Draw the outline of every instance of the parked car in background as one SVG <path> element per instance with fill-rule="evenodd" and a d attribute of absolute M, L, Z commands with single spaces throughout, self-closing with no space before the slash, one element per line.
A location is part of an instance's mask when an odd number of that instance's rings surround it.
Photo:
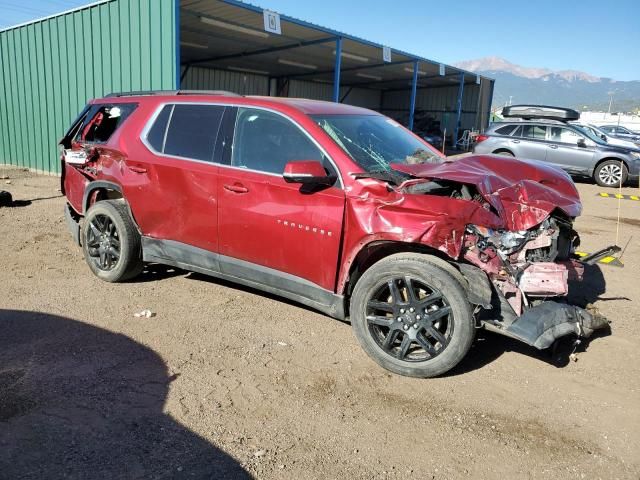
<path fill-rule="evenodd" d="M 527 106 L 514 106 L 503 109 L 503 115 L 508 118 L 511 109 L 523 109 L 523 113 L 511 113 L 516 119 L 492 124 L 485 133 L 477 137 L 473 152 L 477 154 L 496 154 L 540 161 L 556 165 L 572 175 L 592 177 L 600 186 L 615 187 L 626 182 L 629 177 L 636 178 L 640 173 L 640 152 L 607 143 L 600 137 L 569 123 L 576 120 L 579 116 L 578 112 L 570 116 L 559 114 L 556 110 L 570 110 L 535 106 L 539 111 L 526 112 Z"/>
<path fill-rule="evenodd" d="M 572 123 L 572 124 L 583 130 L 587 130 L 595 136 L 599 137 L 608 144 L 630 149 L 631 150 L 636 150 L 640 151 L 640 145 L 632 141 L 619 138 L 613 136 L 608 134 L 604 131 L 598 127 L 592 124 L 584 124 L 575 122 L 577 123 Z"/>
<path fill-rule="evenodd" d="M 66 196 L 65 217 L 76 242 L 81 245 L 89 269 L 103 281 L 118 282 L 137 277 L 146 261 L 165 264 L 221 278 L 294 300 L 339 319 L 348 319 L 362 348 L 382 367 L 402 375 L 429 377 L 449 371 L 468 353 L 477 328 L 487 328 L 543 350 L 565 335 L 587 336 L 608 324 L 601 316 L 567 303 L 568 279 L 581 280 L 585 265 L 573 253 L 580 240 L 572 225 L 582 208 L 577 190 L 568 175 L 547 165 L 494 156 L 479 156 L 450 161 L 402 125 L 376 112 L 338 103 L 288 98 L 246 97 L 224 92 L 178 92 L 123 93 L 89 102 L 61 141 L 62 191 Z M 109 298 L 90 281 L 85 294 Z M 246 325 L 250 333 L 253 322 L 269 322 L 268 316 L 258 316 Z"/>
<path fill-rule="evenodd" d="M 618 138 L 631 141 L 635 143 L 640 143 L 640 133 L 630 130 L 623 126 L 617 125 L 602 125 L 598 127 L 607 134 L 616 138 Z"/>

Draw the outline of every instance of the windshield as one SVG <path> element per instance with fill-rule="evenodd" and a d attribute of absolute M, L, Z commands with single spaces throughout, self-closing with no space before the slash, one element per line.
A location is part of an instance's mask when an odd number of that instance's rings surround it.
<path fill-rule="evenodd" d="M 316 115 L 311 116 L 322 129 L 359 165 L 367 172 L 371 173 L 391 171 L 391 164 L 442 163 L 444 158 L 432 150 L 424 143 L 416 138 L 394 121 L 386 117 L 375 115 Z"/>

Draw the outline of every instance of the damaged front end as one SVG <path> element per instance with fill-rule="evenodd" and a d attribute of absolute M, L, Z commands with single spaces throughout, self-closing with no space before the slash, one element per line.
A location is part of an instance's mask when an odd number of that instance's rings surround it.
<path fill-rule="evenodd" d="M 481 312 L 480 319 L 485 328 L 519 340 L 538 349 L 547 349 L 559 338 L 570 335 L 587 338 L 597 329 L 608 327 L 608 321 L 596 311 L 589 311 L 567 303 L 569 280 L 582 281 L 584 264 L 572 256 L 579 243 L 579 237 L 572 227 L 571 221 L 560 214 L 555 214 L 548 217 L 539 225 L 528 230 L 516 231 L 493 230 L 485 227 L 469 225 L 465 233 L 462 256 L 465 260 L 485 272 L 491 284 L 492 296 L 490 304 Z"/>

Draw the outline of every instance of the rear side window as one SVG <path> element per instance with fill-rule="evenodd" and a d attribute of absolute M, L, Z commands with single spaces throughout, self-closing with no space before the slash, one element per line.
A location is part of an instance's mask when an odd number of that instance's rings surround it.
<path fill-rule="evenodd" d="M 147 134 L 147 142 L 157 152 L 179 157 L 204 161 L 213 162 L 217 135 L 225 108 L 224 106 L 201 104 L 176 104 L 165 106 L 156 119 Z"/>
<path fill-rule="evenodd" d="M 168 123 L 173 109 L 173 105 L 166 105 L 161 111 L 156 118 L 147 135 L 147 141 L 153 148 L 155 150 L 159 152 L 163 152 L 166 132 Z"/>
<path fill-rule="evenodd" d="M 522 137 L 527 138 L 541 140 L 545 140 L 546 136 L 546 127 L 537 125 L 523 125 L 522 132 Z"/>
<path fill-rule="evenodd" d="M 138 104 L 113 104 L 107 105 L 104 104 L 93 106 L 86 116 L 74 139 L 78 142 L 95 143 L 106 143 L 115 132 L 135 109 Z"/>
<path fill-rule="evenodd" d="M 511 135 L 515 129 L 517 125 L 507 125 L 496 129 L 495 133 L 506 136 Z"/>

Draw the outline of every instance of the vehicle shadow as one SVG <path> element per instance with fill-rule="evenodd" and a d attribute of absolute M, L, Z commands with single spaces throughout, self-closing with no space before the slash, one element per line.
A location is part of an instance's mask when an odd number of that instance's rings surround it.
<path fill-rule="evenodd" d="M 0 473 L 1 478 L 39 479 L 44 478 L 210 478 L 222 479 L 251 478 L 235 459 L 162 412 L 170 383 L 178 376 L 170 377 L 163 361 L 155 352 L 123 335 L 114 333 L 67 318 L 39 312 L 0 310 Z"/>
<path fill-rule="evenodd" d="M 442 376 L 446 377 L 460 375 L 481 368 L 494 361 L 506 352 L 513 352 L 532 357 L 559 368 L 565 367 L 570 361 L 570 356 L 572 352 L 580 353 L 586 351 L 590 343 L 598 338 L 611 335 L 611 328 L 596 330 L 590 338 L 581 340 L 579 344 L 574 343 L 576 336 L 563 337 L 556 342 L 553 347 L 545 350 L 539 350 L 517 340 L 495 333 L 483 330 L 479 330 L 475 341 L 470 351 L 460 363 L 450 371 Z M 568 299 L 570 304 L 586 308 L 598 301 L 630 300 L 624 297 L 602 297 L 606 290 L 606 281 L 599 265 L 585 265 L 584 278 L 583 282 L 569 282 L 569 292 Z"/>
<path fill-rule="evenodd" d="M 30 206 L 34 202 L 53 199 L 60 198 L 64 195 L 57 195 L 53 196 L 47 197 L 42 197 L 24 200 L 19 200 L 13 199 L 9 200 L 9 197 L 6 197 L 4 201 L 0 205 L 0 206 L 9 208 L 14 207 L 23 207 Z"/>
<path fill-rule="evenodd" d="M 160 280 L 189 274 L 189 272 L 176 267 L 155 263 L 145 263 L 143 270 L 139 275 L 128 281 L 131 283 L 143 283 L 156 281 Z"/>

